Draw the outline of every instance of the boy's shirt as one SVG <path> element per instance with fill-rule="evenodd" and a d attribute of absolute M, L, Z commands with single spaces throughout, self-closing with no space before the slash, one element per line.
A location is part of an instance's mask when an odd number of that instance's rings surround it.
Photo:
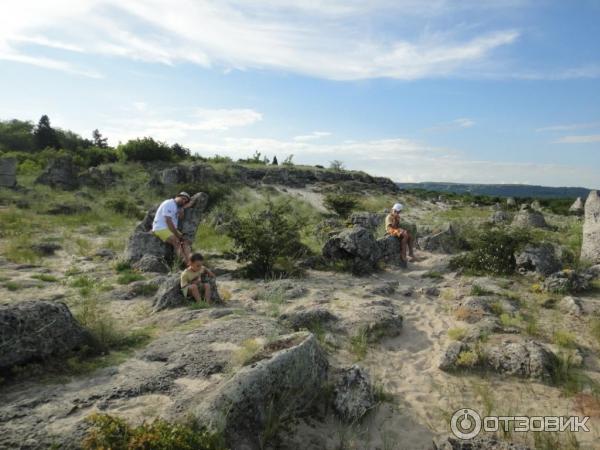
<path fill-rule="evenodd" d="M 193 271 L 192 269 L 188 267 L 181 274 L 180 280 L 180 284 L 181 288 L 188 286 L 189 284 L 200 276 L 207 275 L 208 271 L 206 267 L 202 267 L 198 272 Z"/>

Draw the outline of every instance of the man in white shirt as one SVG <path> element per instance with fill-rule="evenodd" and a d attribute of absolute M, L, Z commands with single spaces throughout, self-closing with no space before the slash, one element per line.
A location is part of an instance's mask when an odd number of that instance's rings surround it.
<path fill-rule="evenodd" d="M 162 202 L 157 211 L 154 218 L 152 229 L 153 234 L 163 241 L 168 243 L 173 246 L 178 256 L 188 265 L 191 252 L 190 244 L 178 229 L 178 225 L 179 219 L 183 217 L 183 208 L 191 207 L 191 198 L 189 194 L 185 192 L 181 192 L 173 199 L 168 199 Z"/>

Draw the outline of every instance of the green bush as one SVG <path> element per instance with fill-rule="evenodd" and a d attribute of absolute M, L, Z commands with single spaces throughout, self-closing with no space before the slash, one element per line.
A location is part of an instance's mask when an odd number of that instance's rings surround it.
<path fill-rule="evenodd" d="M 225 448 L 219 435 L 210 432 L 191 422 L 189 424 L 168 422 L 163 419 L 158 418 L 151 422 L 144 422 L 136 427 L 132 427 L 122 419 L 105 414 L 94 413 L 85 419 L 90 426 L 82 443 L 83 450 L 102 450 L 106 449 L 119 450 L 135 450 L 139 449 L 158 450 L 221 450 Z"/>
<path fill-rule="evenodd" d="M 343 217 L 347 217 L 357 206 L 358 202 L 354 197 L 348 195 L 340 194 L 328 194 L 325 198 L 324 203 L 325 207 L 330 210 Z"/>
<path fill-rule="evenodd" d="M 146 137 L 130 140 L 126 143 L 118 146 L 117 151 L 119 158 L 125 161 L 171 161 L 175 159 L 172 149 L 165 143 L 156 141 L 150 137 Z"/>
<path fill-rule="evenodd" d="M 138 207 L 137 203 L 133 201 L 127 197 L 116 197 L 107 199 L 104 203 L 105 207 L 119 214 L 132 218 L 142 219 L 144 214 Z"/>
<path fill-rule="evenodd" d="M 516 263 L 514 254 L 526 244 L 531 241 L 531 237 L 526 230 L 500 229 L 491 228 L 478 233 L 469 243 L 472 250 L 465 254 L 454 257 L 449 263 L 452 270 L 463 269 L 472 274 L 511 274 L 515 272 L 516 267 Z"/>
<path fill-rule="evenodd" d="M 306 247 L 301 243 L 299 230 L 299 226 L 286 214 L 288 206 L 283 203 L 276 205 L 269 200 L 265 208 L 255 211 L 251 211 L 247 217 L 235 217 L 228 226 L 228 233 L 232 238 L 237 249 L 237 254 L 240 260 L 250 262 L 247 275 L 267 277 L 273 276 L 277 273 L 276 264 L 283 263 L 307 253 Z"/>

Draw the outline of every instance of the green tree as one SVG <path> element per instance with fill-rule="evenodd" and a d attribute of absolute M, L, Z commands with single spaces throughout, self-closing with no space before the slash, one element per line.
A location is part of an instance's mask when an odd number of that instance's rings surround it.
<path fill-rule="evenodd" d="M 92 134 L 93 138 L 93 144 L 95 147 L 102 148 L 107 148 L 108 146 L 107 142 L 107 138 L 103 137 L 99 130 L 95 129 Z"/>
<path fill-rule="evenodd" d="M 150 137 L 145 137 L 127 141 L 127 143 L 119 145 L 117 151 L 121 159 L 127 161 L 172 161 L 174 156 L 171 148 L 165 143 L 156 141 Z"/>
<path fill-rule="evenodd" d="M 278 165 L 278 161 L 276 156 L 274 156 L 272 161 L 272 165 Z"/>
<path fill-rule="evenodd" d="M 46 148 L 60 149 L 60 143 L 56 131 L 51 126 L 49 117 L 47 115 L 43 115 L 40 119 L 34 131 L 35 146 L 37 150 L 42 150 Z"/>
<path fill-rule="evenodd" d="M 190 157 L 191 153 L 191 151 L 187 148 L 177 143 L 176 143 L 171 146 L 171 150 L 173 154 L 173 156 L 177 159 L 184 159 Z"/>
<path fill-rule="evenodd" d="M 13 151 L 32 152 L 34 149 L 34 140 L 33 135 L 34 127 L 32 123 L 28 121 L 22 121 L 14 119 L 9 121 L 0 121 L 0 150 L 9 151 Z"/>

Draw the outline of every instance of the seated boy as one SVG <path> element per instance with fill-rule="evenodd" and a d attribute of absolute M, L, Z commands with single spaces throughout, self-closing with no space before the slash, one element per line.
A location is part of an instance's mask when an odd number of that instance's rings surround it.
<path fill-rule="evenodd" d="M 215 277 L 214 273 L 204 266 L 204 257 L 199 253 L 193 253 L 190 258 L 190 262 L 187 268 L 181 273 L 180 284 L 184 297 L 188 298 L 188 291 L 197 303 L 202 301 L 201 291 L 203 292 L 206 302 L 210 304 L 212 292 L 209 282 L 209 277 Z"/>

